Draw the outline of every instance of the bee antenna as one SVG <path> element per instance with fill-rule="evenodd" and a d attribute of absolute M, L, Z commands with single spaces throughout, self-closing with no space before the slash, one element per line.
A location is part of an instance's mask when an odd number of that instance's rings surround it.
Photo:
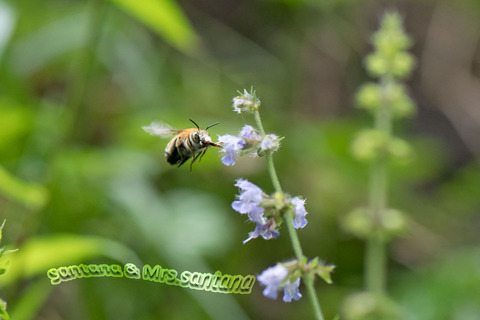
<path fill-rule="evenodd" d="M 200 130 L 199 127 L 196 122 L 195 123 L 192 119 L 188 119 L 194 124 L 196 125 L 194 126 L 196 126 L 198 130 Z"/>
<path fill-rule="evenodd" d="M 208 126 L 207 126 L 205 130 L 207 130 L 212 127 L 220 123 L 218 122 L 212 124 Z"/>

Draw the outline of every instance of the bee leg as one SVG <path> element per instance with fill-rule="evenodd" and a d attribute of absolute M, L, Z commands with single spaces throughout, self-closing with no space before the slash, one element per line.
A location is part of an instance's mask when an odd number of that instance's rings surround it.
<path fill-rule="evenodd" d="M 199 162 L 200 162 L 206 152 L 208 148 L 208 146 L 203 150 L 205 151 L 201 152 L 200 159 L 199 157 Z"/>
<path fill-rule="evenodd" d="M 180 167 L 187 159 L 184 160 L 184 158 L 182 156 L 178 162 L 179 163 L 177 167 Z"/>
<path fill-rule="evenodd" d="M 190 165 L 190 171 L 192 171 L 192 166 L 193 164 L 196 160 L 201 155 L 199 152 L 197 155 L 193 157 Z"/>

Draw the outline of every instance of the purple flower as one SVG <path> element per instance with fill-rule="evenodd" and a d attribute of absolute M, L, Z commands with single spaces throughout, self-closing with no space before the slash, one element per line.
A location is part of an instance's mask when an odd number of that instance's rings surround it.
<path fill-rule="evenodd" d="M 253 112 L 253 111 L 258 109 L 260 105 L 260 101 L 256 95 L 252 88 L 250 92 L 246 90 L 244 90 L 243 94 L 239 92 L 241 96 L 234 97 L 233 100 L 233 109 L 238 113 L 245 112 L 243 111 L 249 112 Z"/>
<path fill-rule="evenodd" d="M 251 101 L 241 97 L 237 97 L 233 98 L 233 105 L 234 111 L 238 112 L 236 113 L 241 113 L 245 107 L 253 105 L 253 104 Z"/>
<path fill-rule="evenodd" d="M 282 281 L 288 276 L 288 269 L 281 265 L 278 264 L 273 267 L 270 267 L 263 271 L 256 279 L 266 288 L 263 291 L 263 295 L 272 299 L 277 299 L 277 293 L 281 288 Z"/>
<path fill-rule="evenodd" d="M 235 185 L 237 187 L 241 190 L 238 200 L 232 201 L 232 208 L 236 211 L 242 214 L 248 213 L 250 218 L 253 222 L 257 222 L 258 218 L 257 217 L 262 215 L 265 209 L 259 206 L 263 199 L 264 194 L 261 188 L 252 183 L 247 180 L 239 179 Z"/>
<path fill-rule="evenodd" d="M 260 151 L 263 152 L 268 150 L 271 151 L 276 151 L 278 148 L 279 147 L 278 138 L 279 137 L 274 134 L 267 134 L 260 143 Z"/>
<path fill-rule="evenodd" d="M 276 299 L 279 291 L 283 289 L 284 291 L 283 301 L 287 302 L 291 302 L 293 298 L 293 300 L 299 300 L 302 296 L 299 291 L 300 279 L 301 278 L 297 278 L 293 283 L 289 280 L 286 280 L 289 272 L 287 268 L 280 264 L 278 264 L 273 267 L 268 268 L 261 273 L 257 278 L 261 285 L 265 286 L 265 289 L 263 291 L 263 295 L 272 299 Z"/>
<path fill-rule="evenodd" d="M 253 127 L 249 125 L 245 125 L 240 132 L 240 136 L 241 136 L 246 139 L 256 141 L 260 141 L 261 139 L 261 137 L 257 130 L 253 128 Z"/>
<path fill-rule="evenodd" d="M 237 157 L 240 151 L 246 146 L 246 142 L 242 139 L 235 136 L 229 135 L 218 136 L 218 141 L 223 144 L 222 152 L 227 153 L 221 160 L 225 165 L 230 166 L 234 165 Z"/>
<path fill-rule="evenodd" d="M 295 207 L 295 217 L 293 221 L 293 226 L 297 229 L 305 227 L 307 223 L 307 221 L 305 217 L 307 213 L 305 209 L 305 200 L 297 197 L 294 197 L 291 201 L 291 202 Z"/>
<path fill-rule="evenodd" d="M 263 201 L 265 195 L 261 188 L 246 180 L 239 179 L 235 185 L 241 190 L 238 200 L 232 201 L 232 208 L 239 213 L 248 215 L 250 221 L 255 222 L 256 226 L 254 231 L 249 233 L 249 237 L 243 241 L 244 244 L 249 241 L 260 236 L 267 240 L 278 237 L 279 233 L 276 228 L 277 226 L 274 218 L 268 219 L 263 215 L 266 208 L 260 206 Z"/>
<path fill-rule="evenodd" d="M 283 301 L 286 302 L 290 302 L 293 300 L 299 300 L 302 296 L 300 292 L 299 293 L 300 278 L 296 278 L 298 279 L 296 280 L 292 283 L 288 279 L 284 284 L 284 294 Z"/>
<path fill-rule="evenodd" d="M 253 221 L 256 222 L 256 227 L 254 231 L 249 233 L 249 238 L 243 241 L 243 245 L 244 244 L 253 239 L 259 237 L 257 236 L 261 236 L 266 240 L 267 240 L 278 237 L 280 233 L 276 230 L 276 224 L 273 218 L 267 220 L 262 214 L 257 221 Z"/>

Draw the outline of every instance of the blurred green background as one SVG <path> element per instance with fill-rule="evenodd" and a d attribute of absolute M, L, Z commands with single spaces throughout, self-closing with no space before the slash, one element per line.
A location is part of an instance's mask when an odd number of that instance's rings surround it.
<path fill-rule="evenodd" d="M 52 286 L 45 272 L 50 268 L 83 263 L 155 265 L 182 271 L 257 275 L 268 267 L 294 256 L 286 233 L 273 241 L 254 240 L 243 246 L 242 242 L 254 227 L 229 207 L 237 192 L 234 181 L 244 177 L 271 193 L 264 159 L 241 158 L 233 168 L 222 165 L 217 150 L 210 150 L 190 173 L 187 165 L 178 169 L 167 164 L 162 153 L 168 141 L 151 137 L 140 128 L 158 120 L 179 128 L 190 127 L 189 117 L 203 127 L 219 120 L 221 124 L 209 130 L 215 141 L 218 134 L 234 134 L 252 118 L 232 113 L 231 100 L 240 89 L 254 87 L 262 100 L 261 114 L 267 132 L 286 137 L 274 159 L 284 189 L 291 194 L 307 197 L 308 226 L 299 232 L 305 254 L 337 265 L 331 286 L 319 281 L 316 288 L 327 319 L 335 317 L 345 296 L 363 287 L 363 242 L 341 231 L 339 221 L 352 209 L 366 204 L 369 167 L 354 160 L 349 148 L 355 132 L 372 124 L 368 115 L 354 108 L 354 93 L 368 79 L 361 61 L 372 50 L 369 41 L 386 9 L 397 9 L 404 18 L 405 28 L 414 41 L 417 68 L 408 84 L 419 109 L 415 118 L 396 124 L 395 133 L 412 142 L 416 155 L 409 164 L 391 166 L 390 205 L 409 213 L 410 231 L 389 246 L 389 292 L 407 311 L 409 320 L 480 320 L 480 166 L 478 160 L 480 153 L 480 1 L 241 0 L 89 0 L 1 0 L 0 5 L 0 220 L 7 219 L 2 244 L 20 250 L 10 256 L 10 271 L 0 278 L 0 297 L 7 301 L 11 319 L 310 319 L 311 309 L 306 298 L 288 304 L 264 298 L 258 282 L 250 295 L 225 295 L 124 278 L 84 278 Z"/>

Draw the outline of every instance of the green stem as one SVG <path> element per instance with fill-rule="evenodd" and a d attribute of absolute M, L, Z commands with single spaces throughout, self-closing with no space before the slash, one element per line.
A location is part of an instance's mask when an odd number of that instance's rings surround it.
<path fill-rule="evenodd" d="M 307 295 L 311 305 L 314 310 L 315 318 L 320 320 L 324 320 L 324 318 L 318 298 L 314 285 L 314 279 L 312 275 L 308 272 L 303 275 L 305 287 L 307 291 Z M 301 262 L 305 259 L 298 236 L 297 232 L 293 226 L 293 213 L 291 209 L 286 211 L 284 216 L 291 241 L 292 246 L 296 257 L 299 262 Z"/>
<path fill-rule="evenodd" d="M 292 209 L 288 209 L 285 213 L 284 217 L 294 253 L 298 261 L 302 264 L 305 259 L 298 235 L 293 225 L 293 214 Z M 314 276 L 306 272 L 303 277 L 308 297 L 314 311 L 315 317 L 318 320 L 324 320 L 324 318 L 314 285 Z M 267 167 L 275 192 L 282 193 L 282 189 L 274 165 L 272 152 L 268 152 L 266 155 L 267 161 Z M 258 109 L 254 113 L 255 120 L 258 128 L 261 135 L 265 137 L 265 133 Z"/>
<path fill-rule="evenodd" d="M 267 160 L 267 164 L 268 170 L 272 183 L 274 187 L 275 191 L 281 193 L 282 191 L 282 189 L 275 169 L 273 160 L 273 156 L 271 152 L 268 152 L 266 156 Z"/>
<path fill-rule="evenodd" d="M 270 177 L 274 188 L 276 192 L 282 192 L 282 189 L 274 166 L 273 157 L 271 152 L 267 152 L 266 156 L 267 160 L 267 166 Z M 265 136 L 265 131 L 261 120 L 259 111 L 257 109 L 254 113 L 255 120 L 258 128 L 260 132 L 261 136 Z"/>
<path fill-rule="evenodd" d="M 366 243 L 365 267 L 366 273 L 366 286 L 368 291 L 378 294 L 383 294 L 385 285 L 385 277 L 386 273 L 385 266 L 385 257 L 386 251 L 384 242 L 381 238 L 381 230 L 383 223 L 383 213 L 386 207 L 386 177 L 387 179 L 386 164 L 384 159 L 380 159 L 372 165 L 370 179 L 369 212 L 373 227 L 373 231 Z"/>
<path fill-rule="evenodd" d="M 264 136 L 265 136 L 265 130 L 264 130 L 260 115 L 260 114 L 258 110 L 255 110 L 254 115 L 254 116 L 256 123 L 261 135 Z"/>
<path fill-rule="evenodd" d="M 366 278 L 366 289 L 372 293 L 381 295 L 384 294 L 386 284 L 386 243 L 382 237 L 384 213 L 387 208 L 387 194 L 388 182 L 387 159 L 386 155 L 382 155 L 372 164 L 370 176 L 369 210 L 373 228 L 373 231 L 366 243 L 365 268 Z M 379 131 L 389 140 L 391 134 L 390 93 L 394 80 L 388 77 L 381 79 L 382 101 L 380 106 L 375 115 L 375 128 Z"/>
<path fill-rule="evenodd" d="M 296 257 L 298 261 L 302 261 L 304 258 L 303 252 L 301 246 L 298 236 L 297 232 L 293 226 L 292 209 L 289 209 L 285 212 L 284 216 L 291 241 L 292 246 Z"/>
<path fill-rule="evenodd" d="M 366 275 L 366 289 L 370 292 L 376 294 L 383 295 L 385 290 L 386 267 L 385 263 L 386 249 L 384 243 L 377 237 L 371 237 L 367 240 L 366 249 L 365 261 Z"/>
<path fill-rule="evenodd" d="M 312 275 L 308 273 L 306 273 L 303 278 L 304 279 L 305 287 L 307 291 L 309 300 L 311 304 L 314 309 L 315 318 L 319 320 L 323 320 L 325 319 L 322 312 L 321 308 L 316 291 L 314 287 L 314 279 Z"/>

